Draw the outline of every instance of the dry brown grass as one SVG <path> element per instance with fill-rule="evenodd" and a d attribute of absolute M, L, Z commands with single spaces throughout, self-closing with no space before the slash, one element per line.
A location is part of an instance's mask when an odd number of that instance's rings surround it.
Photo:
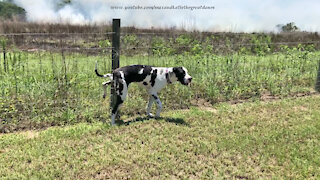
<path fill-rule="evenodd" d="M 111 27 L 110 24 L 100 25 L 75 25 L 67 24 L 45 23 L 34 23 L 19 21 L 1 21 L 0 24 L 0 33 L 103 33 L 111 31 Z"/>

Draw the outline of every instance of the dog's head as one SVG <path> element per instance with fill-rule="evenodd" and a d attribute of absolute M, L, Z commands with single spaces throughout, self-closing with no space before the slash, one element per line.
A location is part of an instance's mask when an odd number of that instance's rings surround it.
<path fill-rule="evenodd" d="M 182 67 L 174 67 L 173 70 L 173 72 L 177 78 L 177 79 L 181 84 L 185 85 L 189 85 L 191 83 L 192 79 L 192 78 L 188 73 L 186 68 Z"/>

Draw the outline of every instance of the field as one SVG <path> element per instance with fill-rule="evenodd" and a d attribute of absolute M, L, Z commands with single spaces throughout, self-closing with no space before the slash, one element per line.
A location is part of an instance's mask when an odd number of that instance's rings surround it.
<path fill-rule="evenodd" d="M 161 119 L 148 119 L 144 114 L 148 98 L 144 88 L 134 84 L 130 85 L 128 98 L 121 108 L 121 120 L 117 122 L 118 126 L 110 127 L 109 96 L 103 99 L 102 79 L 95 76 L 94 67 L 97 61 L 100 73 L 111 73 L 111 52 L 110 27 L 78 27 L 58 25 L 0 24 L 0 42 L 1 46 L 0 61 L 0 179 L 189 179 L 273 179 L 316 179 L 320 177 L 319 140 L 320 115 L 319 106 L 320 95 L 314 91 L 318 72 L 320 56 L 319 35 L 314 33 L 278 34 L 248 34 L 188 32 L 169 30 L 139 30 L 132 28 L 124 28 L 121 38 L 120 66 L 139 64 L 167 67 L 180 66 L 186 67 L 193 78 L 192 87 L 187 87 L 177 83 L 166 87 L 159 95 L 164 107 Z"/>
<path fill-rule="evenodd" d="M 102 89 L 101 84 L 103 80 L 94 75 L 94 65 L 98 60 L 100 72 L 107 72 L 111 66 L 108 55 L 100 55 L 64 54 L 45 52 L 32 53 L 16 52 L 11 57 L 15 62 L 5 73 L 2 69 L 0 86 L 1 100 L 0 109 L 2 122 L 1 132 L 10 132 L 14 130 L 40 128 L 56 125 L 72 124 L 80 122 L 109 121 L 109 99 L 102 99 Z M 128 64 L 151 64 L 159 66 L 185 66 L 194 79 L 193 84 L 190 88 L 177 84 L 168 87 L 161 92 L 160 97 L 164 103 L 165 111 L 169 109 L 184 109 L 194 105 L 211 105 L 219 102 L 232 101 L 236 102 L 248 99 L 253 100 L 265 97 L 283 97 L 312 92 L 314 87 L 317 73 L 318 60 L 320 56 L 319 52 L 303 52 L 295 51 L 288 54 L 278 53 L 264 56 L 242 55 L 210 55 L 203 57 L 199 56 L 185 55 L 165 56 L 167 57 L 121 56 L 121 66 Z M 148 98 L 144 89 L 136 85 L 132 85 L 129 90 L 129 97 L 122 109 L 123 119 L 136 114 L 144 114 L 144 108 Z"/>
<path fill-rule="evenodd" d="M 107 124 L 97 123 L 82 123 L 70 126 L 49 128 L 43 131 L 27 131 L 0 135 L 0 179 L 142 179 L 259 179 L 318 179 L 320 175 L 319 142 L 320 116 L 319 95 L 314 96 L 267 102 L 256 102 L 233 105 L 229 103 L 222 103 L 210 108 L 193 107 L 188 110 L 178 110 L 165 112 L 162 119 L 158 120 L 153 119 L 133 118 L 128 126 L 111 127 Z"/>

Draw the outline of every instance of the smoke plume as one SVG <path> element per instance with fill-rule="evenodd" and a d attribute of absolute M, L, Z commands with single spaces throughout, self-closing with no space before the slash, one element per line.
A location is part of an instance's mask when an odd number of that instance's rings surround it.
<path fill-rule="evenodd" d="M 266 0 L 262 1 L 258 0 L 214 0 L 216 1 L 200 0 L 195 1 L 187 0 L 167 0 L 163 1 L 149 0 L 127 0 L 123 1 L 109 0 L 72 0 L 70 4 L 59 5 L 56 0 L 14 0 L 15 3 L 25 9 L 27 13 L 27 20 L 33 22 L 67 23 L 74 24 L 105 24 L 111 22 L 112 18 L 122 18 L 122 26 L 132 26 L 144 28 L 158 27 L 163 28 L 173 27 L 182 28 L 189 30 L 212 31 L 252 32 L 271 31 L 276 31 L 276 25 L 294 22 L 301 30 L 308 31 L 320 31 L 320 12 L 318 9 L 320 6 L 320 0 L 285 0 L 281 1 L 275 0 Z"/>

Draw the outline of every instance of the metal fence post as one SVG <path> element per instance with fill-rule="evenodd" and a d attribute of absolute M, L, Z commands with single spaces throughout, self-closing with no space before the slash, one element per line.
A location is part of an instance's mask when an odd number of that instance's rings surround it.
<path fill-rule="evenodd" d="M 320 59 L 319 61 L 318 72 L 317 77 L 315 89 L 317 92 L 320 92 Z"/>
<path fill-rule="evenodd" d="M 3 54 L 4 60 L 3 65 L 4 63 L 4 72 L 7 72 L 6 57 L 6 48 L 4 44 L 3 46 Z"/>
<path fill-rule="evenodd" d="M 112 37 L 112 70 L 119 68 L 120 47 L 120 19 L 113 19 L 112 26 L 112 30 L 113 32 Z M 110 106 L 111 110 L 115 105 L 117 101 L 116 90 L 115 91 L 114 83 L 111 83 L 111 91 Z"/>

